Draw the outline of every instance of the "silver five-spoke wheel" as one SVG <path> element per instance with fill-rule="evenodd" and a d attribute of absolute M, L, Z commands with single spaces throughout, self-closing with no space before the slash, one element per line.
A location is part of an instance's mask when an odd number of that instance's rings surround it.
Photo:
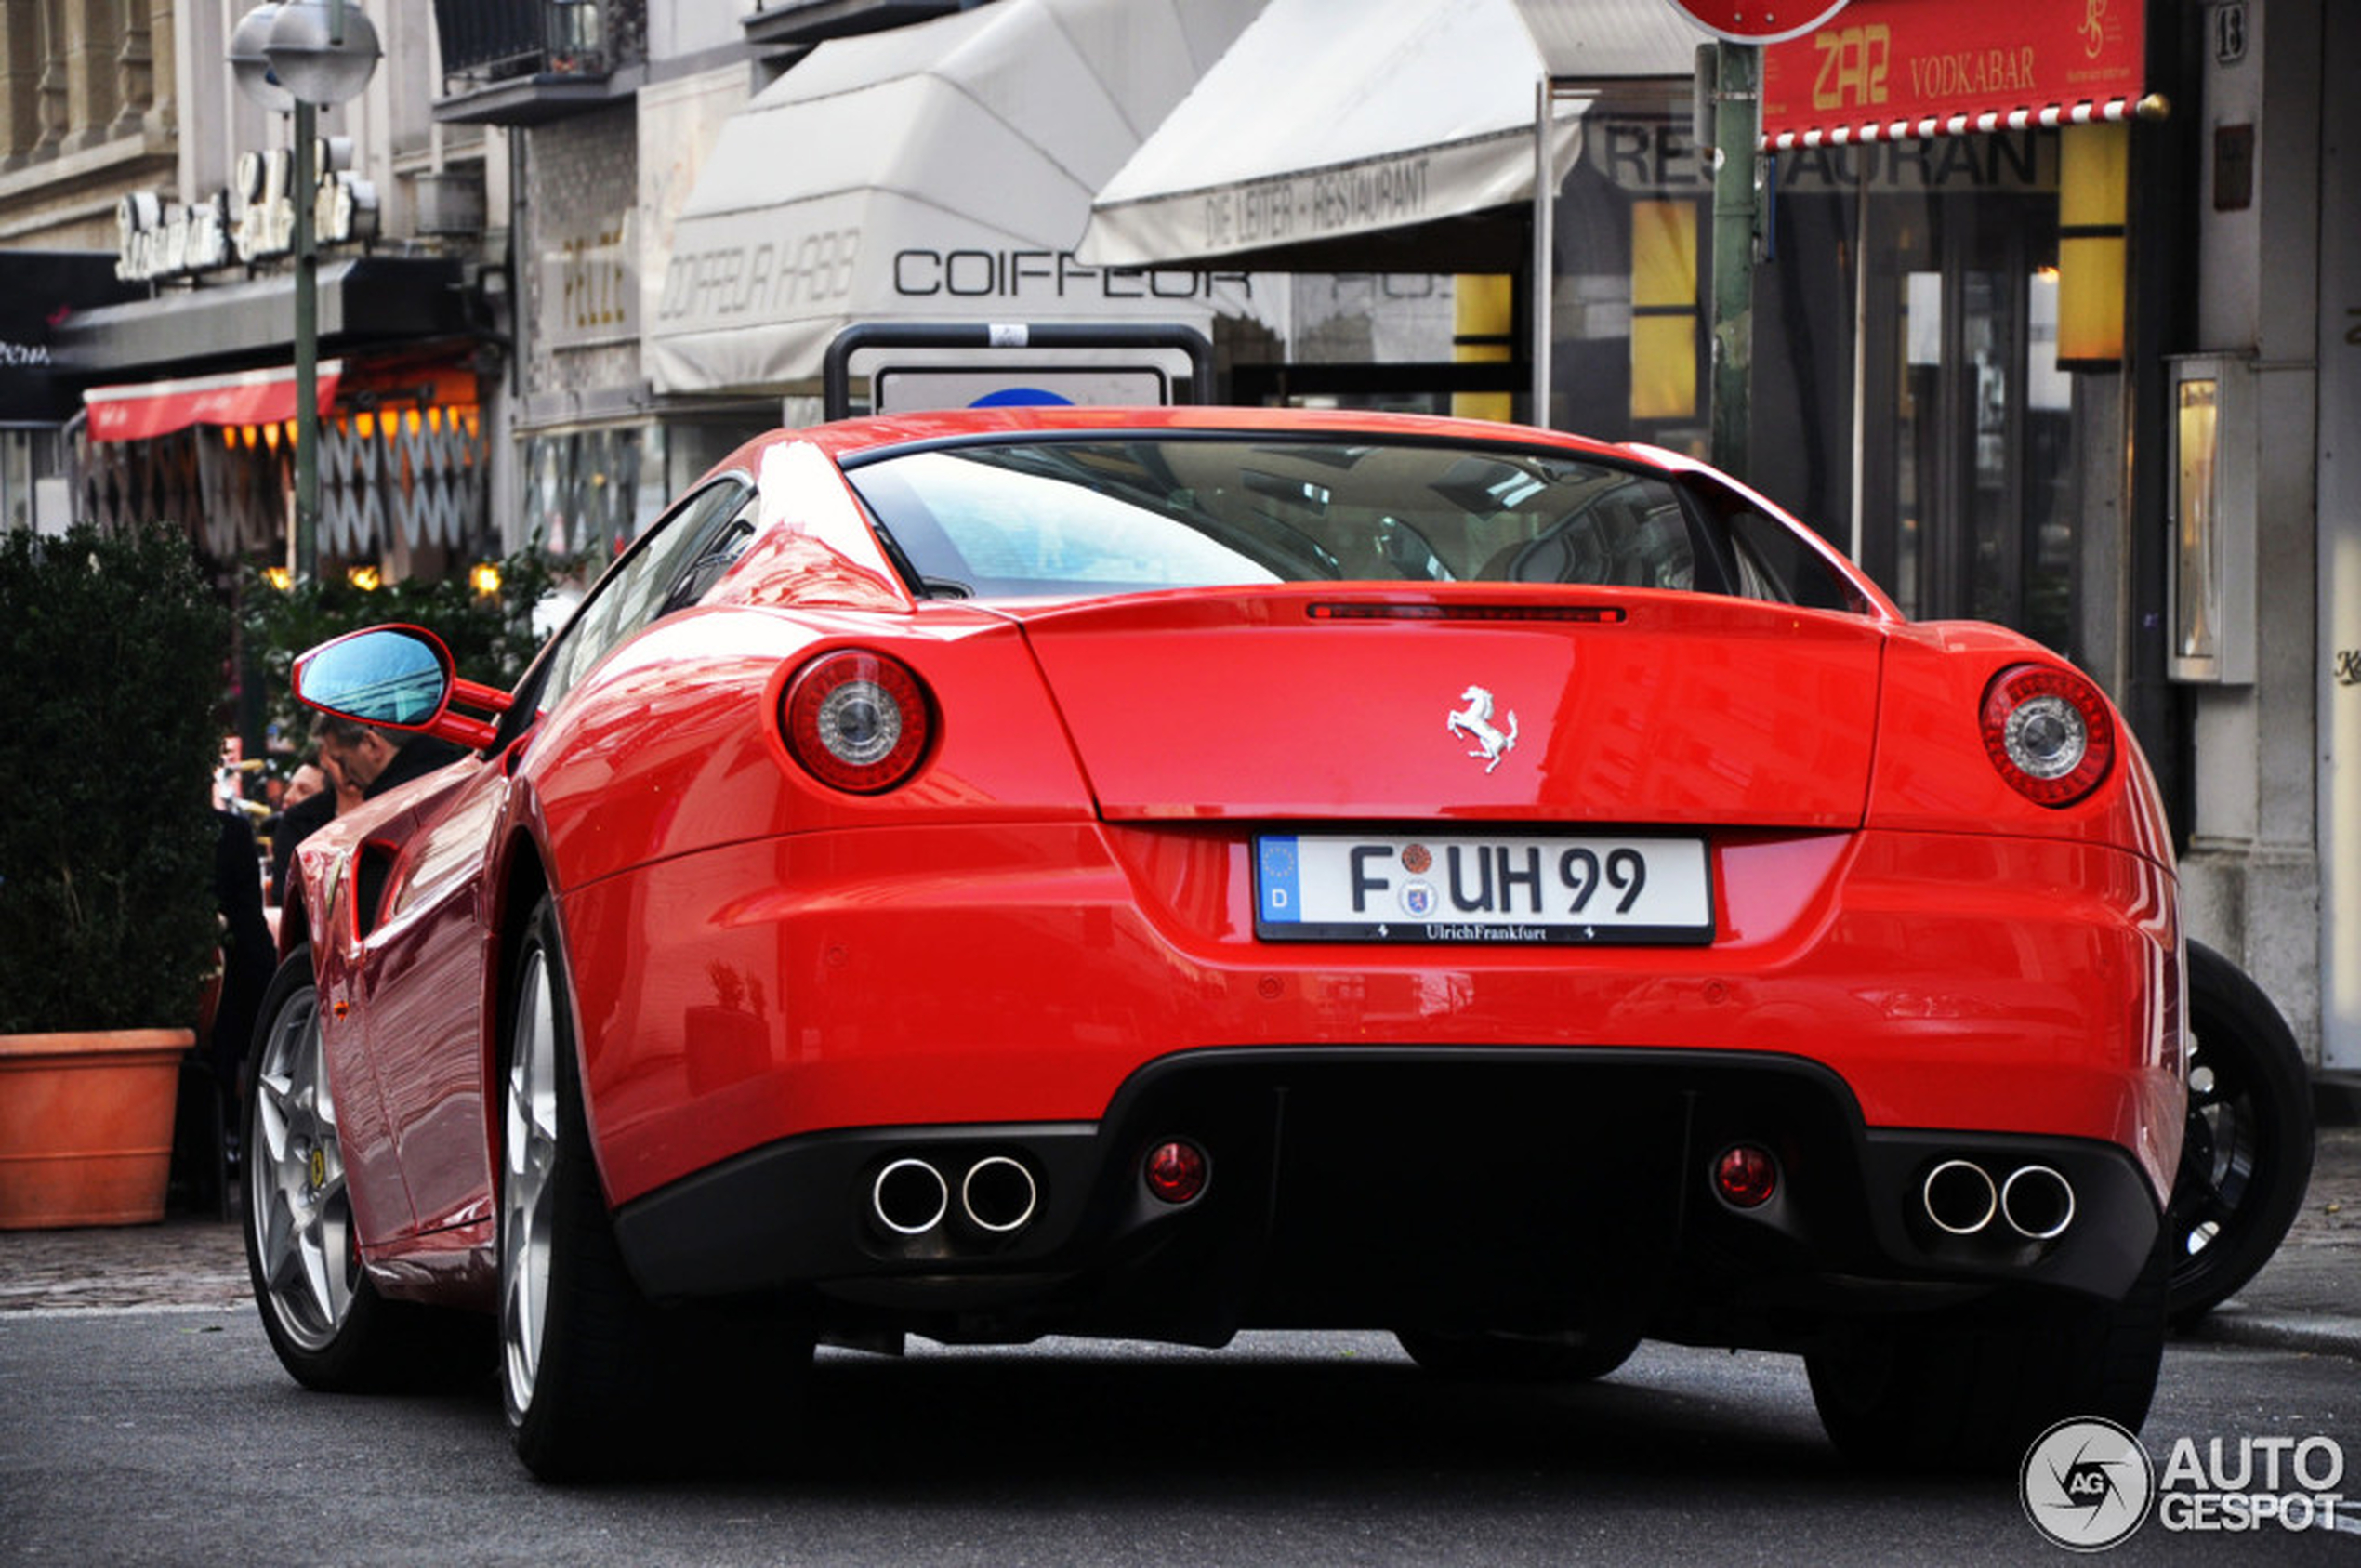
<path fill-rule="evenodd" d="M 257 1060 L 248 1187 L 261 1290 L 282 1330 L 303 1351 L 321 1351 L 335 1339 L 351 1309 L 356 1272 L 350 1216 L 336 1105 L 325 1069 L 315 990 L 308 986 L 287 995 L 273 1015 Z"/>
<path fill-rule="evenodd" d="M 509 1409 L 519 1413 L 530 1407 L 538 1374 L 548 1309 L 554 1190 L 550 1179 L 558 1149 L 557 1030 L 551 978 L 545 952 L 536 947 L 527 952 L 519 974 L 510 1058 L 505 1093 L 499 1259 L 502 1359 Z"/>

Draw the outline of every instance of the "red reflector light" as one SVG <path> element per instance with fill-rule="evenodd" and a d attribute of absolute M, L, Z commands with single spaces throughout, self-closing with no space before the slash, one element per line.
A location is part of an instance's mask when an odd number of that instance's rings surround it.
<path fill-rule="evenodd" d="M 1743 1209 L 1758 1207 L 1773 1196 L 1778 1182 L 1777 1165 L 1769 1152 L 1758 1146 L 1739 1143 L 1723 1152 L 1715 1162 L 1713 1179 L 1718 1194 L 1730 1206 Z"/>
<path fill-rule="evenodd" d="M 2076 671 L 2061 666 L 2019 665 L 2001 671 L 1987 688 L 1980 716 L 1984 744 L 1994 766 L 2012 787 L 2039 805 L 2061 808 L 2085 797 L 2106 776 L 2112 762 L 2116 729 L 2107 704 L 2096 685 Z"/>
<path fill-rule="evenodd" d="M 1144 1168 L 1145 1182 L 1151 1193 L 1166 1203 L 1176 1205 L 1188 1203 L 1200 1194 L 1207 1185 L 1210 1166 L 1207 1154 L 1194 1143 L 1181 1140 L 1168 1140 L 1155 1146 L 1148 1155 Z"/>
<path fill-rule="evenodd" d="M 823 655 L 798 673 L 785 691 L 780 718 L 788 747 L 798 761 L 823 783 L 853 793 L 876 793 L 893 787 L 913 773 L 927 748 L 930 728 L 928 703 L 915 675 L 900 662 L 881 654 L 850 649 Z"/>

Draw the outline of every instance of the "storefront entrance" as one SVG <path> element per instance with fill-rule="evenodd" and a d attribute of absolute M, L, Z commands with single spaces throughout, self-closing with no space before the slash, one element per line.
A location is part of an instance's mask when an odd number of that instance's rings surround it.
<path fill-rule="evenodd" d="M 1779 157 L 1775 259 L 1757 291 L 1751 480 L 1849 549 L 1914 619 L 1972 618 L 2010 625 L 2073 658 L 2080 650 L 2077 413 L 2086 378 L 2061 368 L 2058 357 L 2058 132 L 2032 131 L 1783 154 Z"/>
<path fill-rule="evenodd" d="M 1859 547 L 1864 563 L 1913 618 L 1970 618 L 2000 622 L 2070 653 L 2076 627 L 2071 383 L 2056 363 L 2056 200 L 2040 195 L 1873 195 L 1860 297 Z"/>

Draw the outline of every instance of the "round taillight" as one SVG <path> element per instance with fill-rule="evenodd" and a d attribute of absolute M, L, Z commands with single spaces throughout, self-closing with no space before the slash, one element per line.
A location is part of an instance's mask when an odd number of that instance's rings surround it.
<path fill-rule="evenodd" d="M 2093 682 L 2073 670 L 2056 666 L 2020 665 L 2001 671 L 1987 687 L 1981 712 L 1982 737 L 1989 758 L 2004 779 L 2025 797 L 2044 806 L 2062 807 L 2082 798 L 2100 784 L 2111 767 L 2115 746 L 2115 724 L 2105 700 Z"/>
<path fill-rule="evenodd" d="M 836 788 L 857 793 L 874 793 L 891 788 L 910 777 L 925 752 L 930 729 L 927 701 L 915 675 L 905 665 L 885 655 L 854 650 L 826 653 L 800 670 L 789 684 L 783 699 L 783 726 L 789 749 L 800 764 L 821 781 Z"/>
<path fill-rule="evenodd" d="M 1712 1173 L 1715 1190 L 1723 1201 L 1739 1209 L 1758 1208 L 1774 1195 L 1778 1184 L 1778 1169 L 1774 1156 L 1766 1150 L 1755 1145 L 1742 1143 L 1728 1148 L 1716 1160 Z"/>
<path fill-rule="evenodd" d="M 1209 1163 L 1204 1152 L 1192 1142 L 1178 1139 L 1164 1140 L 1150 1151 L 1144 1167 L 1144 1180 L 1150 1192 L 1167 1204 L 1179 1205 L 1192 1201 L 1205 1190 L 1209 1173 Z"/>

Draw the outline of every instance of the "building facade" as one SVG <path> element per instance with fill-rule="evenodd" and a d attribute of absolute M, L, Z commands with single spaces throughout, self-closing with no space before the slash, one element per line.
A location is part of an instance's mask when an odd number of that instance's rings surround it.
<path fill-rule="evenodd" d="M 686 482 L 749 433 L 818 415 L 818 347 L 853 320 L 1184 320 L 1215 339 L 1222 398 L 1468 409 L 1703 452 L 1714 362 L 1712 156 L 1699 142 L 1692 28 L 1661 0 L 446 0 L 375 9 L 388 55 L 364 96 L 325 120 L 352 148 L 338 189 L 374 198 L 377 232 L 332 253 L 331 559 L 417 573 L 535 541 L 598 558 L 628 542 Z M 2361 139 L 2361 13 L 2342 0 L 2100 0 L 2022 12 L 1965 0 L 1855 0 L 1765 65 L 1774 123 L 1751 281 L 1747 476 L 1854 554 L 1913 615 L 2002 620 L 2073 656 L 2108 685 L 2157 769 L 2181 839 L 2187 927 L 2254 972 L 2325 1071 L 2361 1073 L 2361 235 L 2349 212 Z M 287 363 L 285 262 L 264 255 L 148 271 L 117 264 L 234 223 L 249 155 L 285 145 L 284 124 L 239 99 L 223 59 L 240 0 L 19 0 L 0 11 L 0 246 L 70 261 L 33 292 L 74 295 L 0 332 L 0 370 L 37 372 L 23 404 L 0 386 L 0 504 L 15 523 L 73 513 L 184 515 L 224 555 L 284 547 L 284 420 L 271 411 L 102 441 L 93 425 L 220 376 L 269 377 Z"/>
<path fill-rule="evenodd" d="M 104 259 L 107 277 L 52 308 L 44 352 L 85 404 L 15 438 L 21 466 L 54 501 L 40 523 L 161 517 L 182 521 L 217 563 L 287 559 L 293 487 L 294 203 L 313 206 L 321 227 L 322 552 L 326 566 L 398 576 L 454 570 L 498 545 L 489 500 L 506 370 L 499 317 L 507 237 L 486 216 L 506 210 L 507 155 L 497 137 L 433 120 L 435 38 L 424 10 L 377 7 L 384 56 L 359 99 L 320 112 L 324 165 L 314 191 L 292 190 L 289 117 L 252 103 L 235 87 L 227 54 L 244 0 L 18 0 L 0 11 L 0 119 L 10 143 L 0 175 L 0 266 L 61 256 Z"/>

